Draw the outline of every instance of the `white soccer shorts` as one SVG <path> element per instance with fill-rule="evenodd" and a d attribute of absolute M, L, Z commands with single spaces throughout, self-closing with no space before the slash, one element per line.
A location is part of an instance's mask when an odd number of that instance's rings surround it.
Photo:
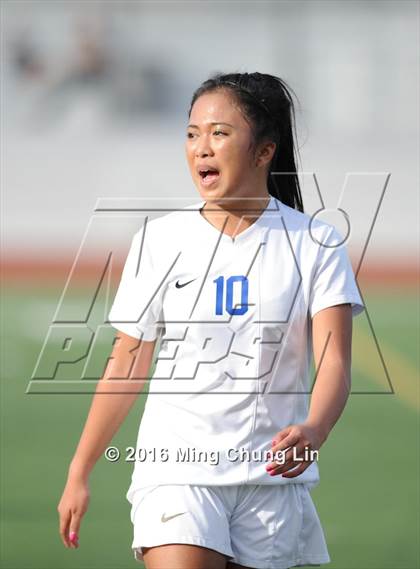
<path fill-rule="evenodd" d="M 275 485 L 200 486 L 196 485 L 164 485 L 150 486 L 136 490 L 132 501 L 131 518 L 134 528 L 133 551 L 135 560 L 143 561 L 142 548 L 172 543 L 198 545 L 215 550 L 230 557 L 232 562 L 258 569 L 287 569 L 291 567 L 329 563 L 330 559 L 322 527 L 308 487 L 300 482 Z"/>

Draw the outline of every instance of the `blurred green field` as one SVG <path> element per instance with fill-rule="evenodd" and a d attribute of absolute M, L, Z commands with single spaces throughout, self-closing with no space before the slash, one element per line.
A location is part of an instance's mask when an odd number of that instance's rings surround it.
<path fill-rule="evenodd" d="M 365 313 L 354 319 L 353 390 L 345 411 L 320 453 L 321 484 L 311 492 L 324 528 L 332 561 L 327 567 L 334 569 L 415 569 L 419 567 L 419 397 L 418 384 L 419 306 L 415 292 L 370 289 L 364 296 L 375 335 L 395 393 L 389 394 L 390 388 Z M 143 567 L 132 558 L 132 528 L 129 515 L 130 506 L 125 497 L 130 481 L 132 464 L 122 461 L 111 464 L 101 457 L 91 477 L 91 503 L 83 521 L 78 550 L 66 550 L 59 539 L 57 505 L 65 483 L 67 468 L 81 433 L 91 400 L 91 394 L 25 394 L 61 291 L 51 288 L 32 290 L 30 295 L 24 290 L 9 287 L 2 300 L 1 409 L 1 568 L 50 568 L 93 569 Z M 121 448 L 134 445 L 145 397 L 141 396 L 112 443 Z"/>

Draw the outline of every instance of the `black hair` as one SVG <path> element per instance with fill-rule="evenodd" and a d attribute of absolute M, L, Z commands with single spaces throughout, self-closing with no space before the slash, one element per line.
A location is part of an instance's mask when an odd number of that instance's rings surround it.
<path fill-rule="evenodd" d="M 252 73 L 236 73 L 224 74 L 219 71 L 210 76 L 194 93 L 191 101 L 188 118 L 195 102 L 201 95 L 219 90 L 229 90 L 236 100 L 241 110 L 251 125 L 254 147 L 266 139 L 276 143 L 276 150 L 270 164 L 267 181 L 268 193 L 283 203 L 302 212 L 304 211 L 299 181 L 296 168 L 295 155 L 297 156 L 297 149 L 295 145 L 296 134 L 295 111 L 291 93 L 298 97 L 285 81 L 275 76 L 256 72 Z M 292 133 L 294 127 L 295 139 Z"/>

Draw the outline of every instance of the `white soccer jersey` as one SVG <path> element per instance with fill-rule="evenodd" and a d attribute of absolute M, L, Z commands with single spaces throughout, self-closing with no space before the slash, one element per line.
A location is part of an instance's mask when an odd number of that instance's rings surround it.
<path fill-rule="evenodd" d="M 312 358 L 311 317 L 322 308 L 351 302 L 353 317 L 364 309 L 347 251 L 335 227 L 298 211 L 271 197 L 267 207 L 256 221 L 233 239 L 209 223 L 200 213 L 204 201 L 145 223 L 134 236 L 109 318 L 113 326 L 131 336 L 149 341 L 161 336 L 161 342 L 138 435 L 136 461 L 127 497 L 130 501 L 136 488 L 159 484 L 227 485 L 305 483 L 312 487 L 319 482 L 318 464 L 314 462 L 299 476 L 291 479 L 269 475 L 265 468 L 273 436 L 286 426 L 303 422 L 307 417 L 312 379 L 309 372 Z"/>

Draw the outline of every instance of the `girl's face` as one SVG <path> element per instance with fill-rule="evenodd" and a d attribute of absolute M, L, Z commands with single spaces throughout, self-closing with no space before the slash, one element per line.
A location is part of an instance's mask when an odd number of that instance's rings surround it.
<path fill-rule="evenodd" d="M 190 118 L 187 130 L 187 136 L 185 148 L 188 163 L 193 180 L 203 200 L 211 199 L 212 203 L 220 198 L 245 197 L 256 197 L 268 194 L 266 183 L 267 170 L 266 166 L 270 160 L 275 147 L 259 156 L 254 153 L 251 148 L 252 141 L 251 128 L 249 124 L 226 92 L 220 91 L 201 95 L 195 102 L 191 110 Z M 205 171 L 213 169 L 213 173 L 204 174 L 201 170 Z"/>

